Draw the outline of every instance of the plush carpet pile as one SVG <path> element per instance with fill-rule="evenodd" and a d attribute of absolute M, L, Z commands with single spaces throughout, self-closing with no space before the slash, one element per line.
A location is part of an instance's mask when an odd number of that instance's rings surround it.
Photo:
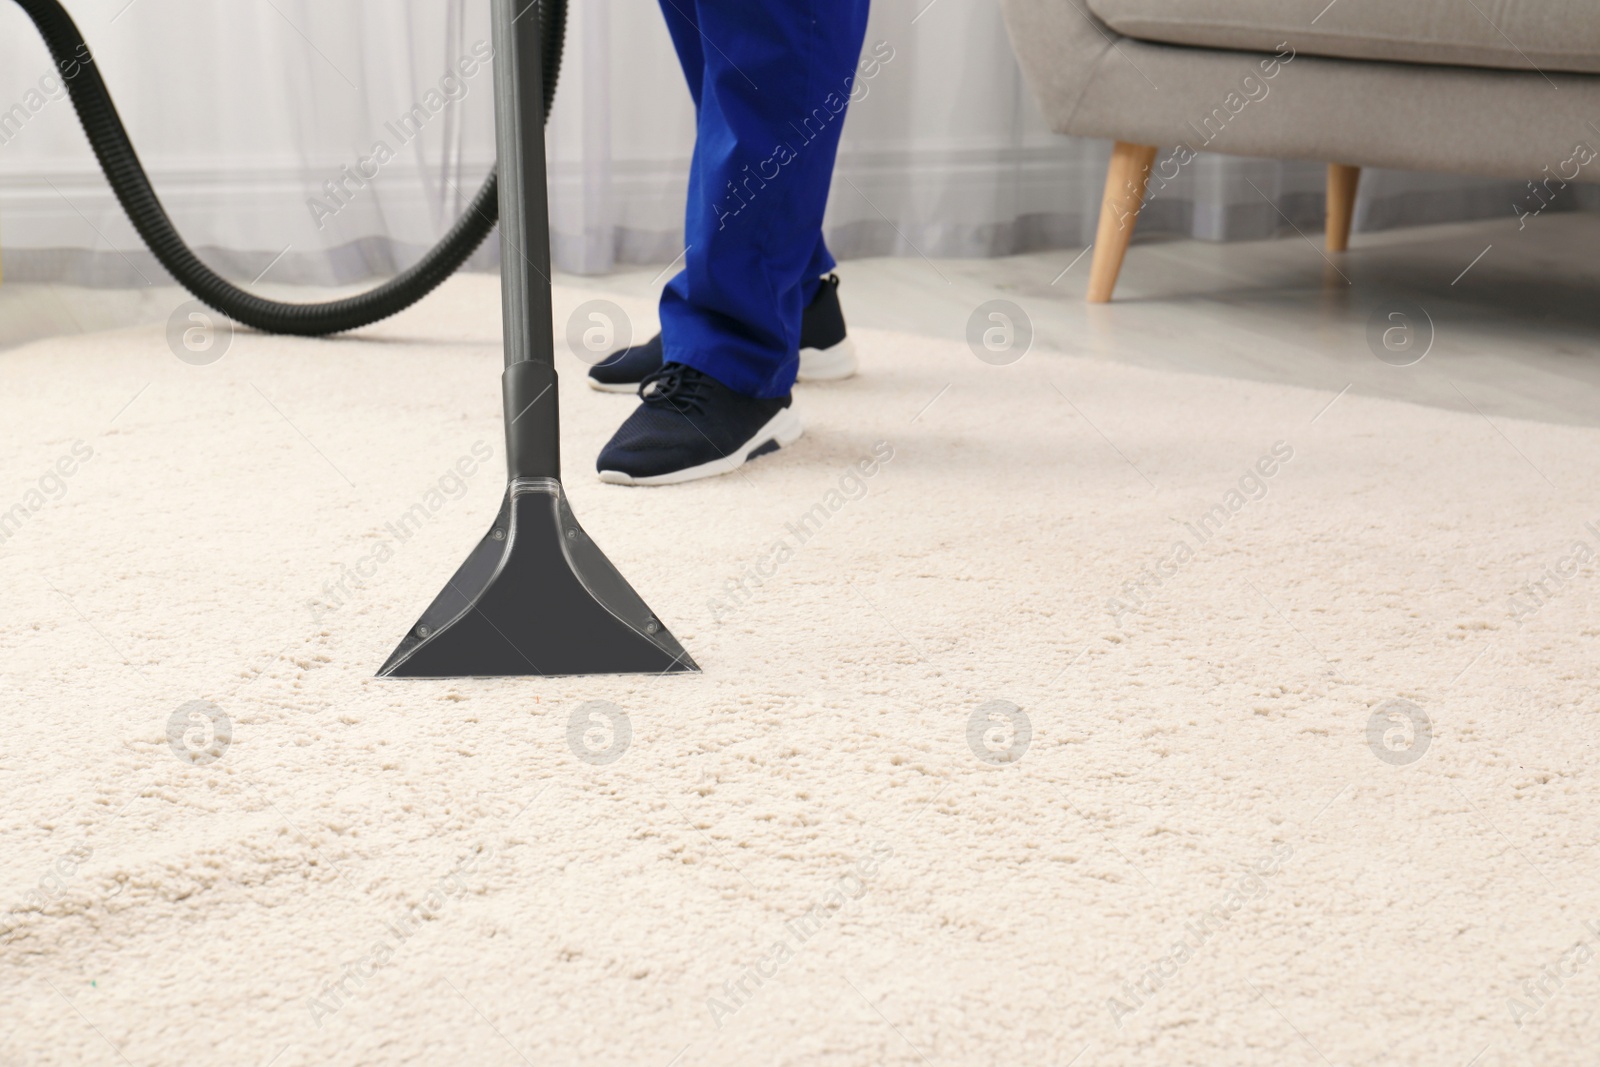
<path fill-rule="evenodd" d="M 1600 431 L 1433 410 L 1356 395 L 1152 372 L 1038 348 L 1008 366 L 981 362 L 964 342 L 859 330 L 860 377 L 797 391 L 807 436 L 729 477 L 656 491 L 600 485 L 592 458 L 633 401 L 586 390 L 580 361 L 561 355 L 566 488 L 582 523 L 705 670 L 692 676 L 411 682 L 374 679 L 373 673 L 488 525 L 502 491 L 497 283 L 459 277 L 416 310 L 352 338 L 307 341 L 240 333 L 206 366 L 178 359 L 160 327 L 53 340 L 0 355 L 2 745 L 0 754 L 0 1063 L 11 1064 L 1232 1064 L 1581 1064 L 1600 1046 L 1597 735 Z M 655 329 L 650 305 L 618 297 L 640 338 Z M 559 323 L 601 292 L 557 291 Z M 1449 374 L 1443 350 L 1401 373 Z"/>

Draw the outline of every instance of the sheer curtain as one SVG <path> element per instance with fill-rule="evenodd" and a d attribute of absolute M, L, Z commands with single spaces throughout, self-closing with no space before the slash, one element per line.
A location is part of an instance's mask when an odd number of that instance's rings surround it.
<path fill-rule="evenodd" d="M 351 283 L 392 272 L 413 262 L 460 214 L 494 158 L 487 0 L 230 0 L 68 0 L 160 195 L 185 238 L 226 275 L 249 281 Z M 996 5 L 972 0 L 875 0 L 860 77 L 866 82 L 846 126 L 825 228 L 836 255 L 988 256 L 1086 244 L 1092 236 L 1109 145 L 1049 133 L 1021 81 Z M 656 4 L 646 0 L 571 0 L 566 61 L 549 132 L 554 255 L 561 269 L 592 273 L 632 264 L 666 264 L 678 254 L 694 113 Z M 0 2 L 0 249 L 7 279 L 138 286 L 164 279 L 106 189 L 38 36 L 15 6 Z M 1153 200 L 1140 220 L 1140 235 L 1186 235 L 1215 240 L 1259 238 L 1321 225 L 1322 165 L 1209 156 Z M 1364 177 L 1357 230 L 1508 214 L 1525 189 L 1514 183 L 1380 170 Z M 473 263 L 492 268 L 497 254 L 491 240 Z"/>

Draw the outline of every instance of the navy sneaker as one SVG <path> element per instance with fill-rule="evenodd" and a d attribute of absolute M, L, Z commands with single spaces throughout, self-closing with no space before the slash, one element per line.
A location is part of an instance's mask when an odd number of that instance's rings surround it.
<path fill-rule="evenodd" d="M 838 275 L 828 275 L 803 315 L 800 341 L 801 345 L 798 378 L 802 381 L 832 381 L 853 377 L 858 367 L 853 341 L 849 338 L 837 293 Z M 649 341 L 621 350 L 589 370 L 587 380 L 592 388 L 605 392 L 634 393 L 646 377 L 661 367 L 663 359 L 661 338 L 659 333 Z"/>
<path fill-rule="evenodd" d="M 661 337 L 659 333 L 647 342 L 620 350 L 589 369 L 587 380 L 591 387 L 600 391 L 622 393 L 636 393 L 643 380 L 663 366 L 663 351 Z"/>
<path fill-rule="evenodd" d="M 758 400 L 735 392 L 712 377 L 684 364 L 670 363 L 647 376 L 637 391 L 642 402 L 600 452 L 596 465 L 601 481 L 631 485 L 659 485 L 672 484 L 731 472 L 749 460 L 795 442 L 802 434 L 801 422 L 791 405 L 791 396 Z"/>

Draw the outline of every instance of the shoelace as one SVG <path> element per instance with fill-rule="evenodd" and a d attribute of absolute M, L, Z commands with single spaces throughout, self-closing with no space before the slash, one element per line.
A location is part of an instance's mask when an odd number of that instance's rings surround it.
<path fill-rule="evenodd" d="M 667 364 L 643 378 L 637 394 L 646 405 L 669 408 L 681 414 L 696 413 L 705 414 L 704 402 L 709 398 L 709 379 L 699 371 L 682 364 Z"/>

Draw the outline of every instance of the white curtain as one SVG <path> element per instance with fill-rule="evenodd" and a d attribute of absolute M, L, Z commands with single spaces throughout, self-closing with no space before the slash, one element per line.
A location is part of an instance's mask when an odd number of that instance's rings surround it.
<path fill-rule="evenodd" d="M 164 204 L 189 243 L 230 278 L 276 282 L 353 283 L 414 263 L 462 211 L 493 159 L 491 71 L 475 60 L 489 44 L 488 0 L 228 0 L 68 0 Z M 1086 244 L 1092 237 L 1108 145 L 1051 134 L 1022 83 L 995 3 L 981 0 L 875 0 L 865 51 L 880 60 L 847 123 L 825 226 L 839 258 L 873 255 L 985 256 Z M 598 273 L 625 264 L 666 264 L 678 254 L 694 113 L 657 6 L 652 0 L 571 0 L 565 65 L 549 135 L 554 256 L 560 269 Z M 109 194 L 38 36 L 17 7 L 0 0 L 0 247 L 6 279 L 137 286 L 164 279 Z M 1321 227 L 1322 166 L 1209 156 L 1151 202 L 1139 231 L 1233 241 L 1291 232 L 1278 210 L 1305 229 Z M 1401 172 L 1371 172 L 1364 177 L 1357 230 L 1508 214 L 1525 190 L 1513 183 Z M 492 267 L 497 257 L 492 239 L 473 264 Z"/>

